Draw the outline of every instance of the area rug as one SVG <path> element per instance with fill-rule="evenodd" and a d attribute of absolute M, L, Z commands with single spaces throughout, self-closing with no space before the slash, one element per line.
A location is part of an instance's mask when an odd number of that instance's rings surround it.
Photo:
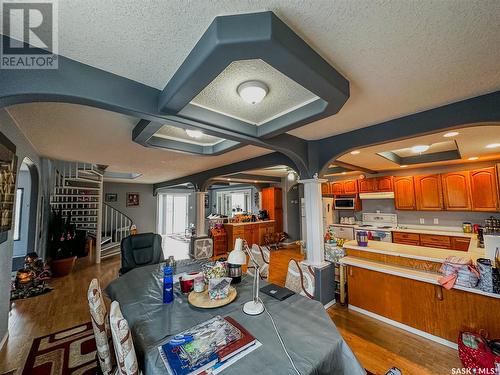
<path fill-rule="evenodd" d="M 98 370 L 98 365 L 96 359 L 96 345 L 91 321 L 78 326 L 45 336 L 34 339 L 22 375 L 86 375 L 95 374 Z"/>

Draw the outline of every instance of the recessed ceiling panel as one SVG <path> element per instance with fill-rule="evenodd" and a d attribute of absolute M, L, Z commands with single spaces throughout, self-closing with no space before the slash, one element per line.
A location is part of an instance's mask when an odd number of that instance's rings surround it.
<path fill-rule="evenodd" d="M 452 151 L 457 149 L 457 145 L 455 141 L 451 139 L 451 141 L 438 142 L 426 145 L 430 147 L 425 151 L 416 153 L 412 150 L 413 144 L 412 147 L 407 147 L 395 150 L 389 150 L 400 157 L 407 157 L 414 156 L 417 154 L 425 155 L 427 154 L 431 154 L 439 152 Z"/>
<path fill-rule="evenodd" d="M 209 135 L 201 133 L 200 136 L 193 137 L 188 135 L 188 133 L 184 129 L 170 125 L 165 125 L 155 133 L 156 137 L 167 139 L 203 146 L 212 146 L 219 143 L 223 141 L 224 139 Z"/>
<path fill-rule="evenodd" d="M 234 61 L 230 64 L 207 86 L 190 102 L 192 104 L 256 125 L 262 124 L 276 117 L 301 107 L 317 99 L 317 96 L 267 63 L 260 59 Z M 269 89 L 267 95 L 260 103 L 254 104 L 247 103 L 239 96 L 237 89 L 240 84 L 252 80 L 262 81 Z"/>

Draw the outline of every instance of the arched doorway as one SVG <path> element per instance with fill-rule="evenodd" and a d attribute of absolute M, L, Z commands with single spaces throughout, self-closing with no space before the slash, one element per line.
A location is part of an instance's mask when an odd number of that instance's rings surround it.
<path fill-rule="evenodd" d="M 17 182 L 13 236 L 13 252 L 12 269 L 16 270 L 22 267 L 26 254 L 30 252 L 36 251 L 36 245 L 38 196 L 39 176 L 37 167 L 29 158 L 25 158 L 22 162 L 20 166 L 17 178 Z"/>

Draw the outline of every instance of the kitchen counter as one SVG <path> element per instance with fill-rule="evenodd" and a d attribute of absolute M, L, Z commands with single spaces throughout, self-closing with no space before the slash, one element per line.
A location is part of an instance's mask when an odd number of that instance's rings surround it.
<path fill-rule="evenodd" d="M 274 220 L 261 220 L 263 221 L 247 222 L 227 223 L 224 223 L 224 226 L 228 225 L 231 226 L 242 226 L 252 224 L 260 224 L 269 223 L 273 223 L 276 221 Z"/>
<path fill-rule="evenodd" d="M 340 260 L 340 263 L 344 265 L 348 265 L 383 273 L 428 283 L 439 285 L 438 279 L 441 275 L 437 273 L 407 268 L 388 264 L 384 264 L 355 257 L 347 256 Z M 455 285 L 452 289 L 456 289 L 489 297 L 500 299 L 500 294 L 488 293 L 476 288 L 469 288 Z"/>
<path fill-rule="evenodd" d="M 456 339 L 465 326 L 469 329 L 483 328 L 496 337 L 500 334 L 496 311 L 500 310 L 500 294 L 485 292 L 477 288 L 470 288 L 456 285 L 448 291 L 437 282 L 440 276 L 439 270 L 444 259 L 449 256 L 467 257 L 475 260 L 484 255 L 484 250 L 472 245 L 468 252 L 375 241 L 368 241 L 368 247 L 359 247 L 356 241 L 349 241 L 343 245 L 347 255 L 340 259 L 341 268 L 340 275 L 342 284 L 347 281 L 348 308 L 423 337 L 456 349 Z M 471 243 L 476 244 L 476 238 L 472 238 Z"/>
<path fill-rule="evenodd" d="M 477 238 L 472 238 L 467 252 L 419 246 L 376 241 L 368 241 L 368 246 L 364 247 L 358 246 L 357 241 L 355 240 L 344 243 L 344 248 L 363 251 L 395 256 L 410 258 L 440 263 L 449 256 L 466 257 L 471 258 L 474 262 L 479 258 L 484 257 L 484 249 L 477 247 Z"/>

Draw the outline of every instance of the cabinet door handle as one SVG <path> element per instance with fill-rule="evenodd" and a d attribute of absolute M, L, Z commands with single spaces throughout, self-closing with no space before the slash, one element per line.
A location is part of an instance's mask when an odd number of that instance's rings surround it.
<path fill-rule="evenodd" d="M 443 289 L 441 285 L 437 285 L 435 288 L 435 295 L 437 300 L 442 301 L 443 299 Z"/>

